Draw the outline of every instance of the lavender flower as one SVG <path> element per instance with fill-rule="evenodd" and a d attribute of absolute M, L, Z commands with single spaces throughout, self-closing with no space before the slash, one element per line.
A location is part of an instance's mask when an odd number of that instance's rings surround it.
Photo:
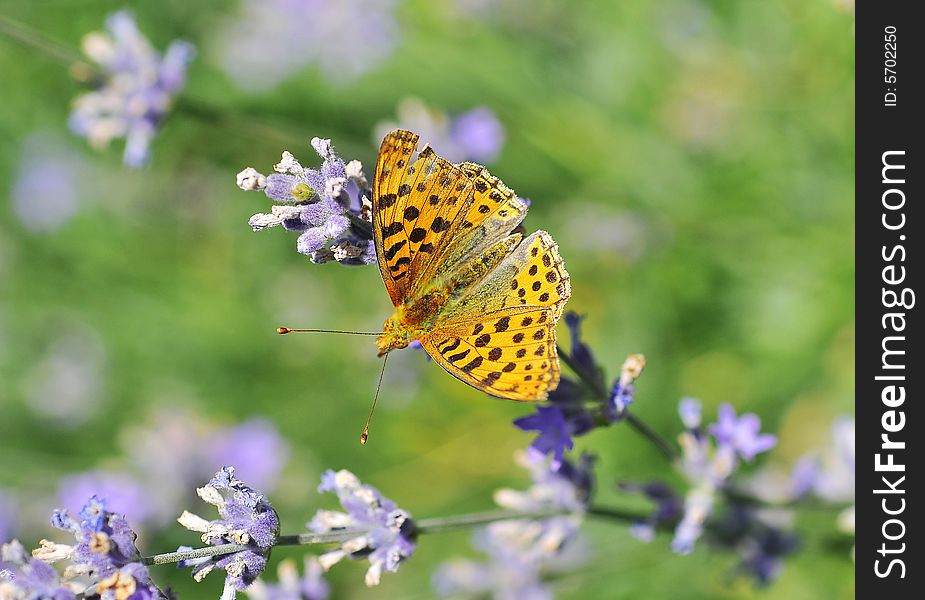
<path fill-rule="evenodd" d="M 273 206 L 270 214 L 254 214 L 249 222 L 254 231 L 276 226 L 302 233 L 297 241 L 297 251 L 309 256 L 314 263 L 324 263 L 332 260 L 349 265 L 373 264 L 376 260 L 375 248 L 371 238 L 369 185 L 358 160 L 346 163 L 334 153 L 330 140 L 312 138 L 312 146 L 323 159 L 321 170 L 305 169 L 288 150 L 283 153 L 281 162 L 274 166 L 276 173 L 265 176 L 249 166 L 237 175 L 238 186 L 246 191 L 261 190 L 272 200 L 283 204 Z"/>
<path fill-rule="evenodd" d="M 566 377 L 562 377 L 556 390 L 550 393 L 548 406 L 537 405 L 535 414 L 516 419 L 513 424 L 522 430 L 540 432 L 530 447 L 530 451 L 543 455 L 552 455 L 554 468 L 561 464 L 565 452 L 574 446 L 573 438 L 584 434 L 598 427 L 616 422 L 624 418 L 633 398 L 635 382 L 645 365 L 645 359 L 642 354 L 628 356 L 622 367 L 620 376 L 614 383 L 606 399 L 589 397 L 589 390 L 584 386 Z M 571 333 L 571 358 L 584 377 L 603 389 L 605 384 L 604 374 L 597 365 L 590 349 L 582 340 L 580 326 L 582 317 L 571 311 L 564 316 Z"/>
<path fill-rule="evenodd" d="M 501 600 L 551 600 L 555 596 L 549 586 L 543 583 L 543 571 L 549 566 L 547 561 L 535 560 L 531 554 L 533 549 L 546 547 L 548 543 L 539 527 L 524 526 L 520 521 L 494 523 L 473 535 L 473 546 L 488 556 L 486 561 L 479 561 L 456 558 L 441 564 L 432 578 L 432 586 L 438 595 L 446 597 L 491 597 Z"/>
<path fill-rule="evenodd" d="M 0 546 L 0 598 L 15 600 L 23 599 L 48 600 L 72 600 L 76 598 L 75 592 L 65 585 L 54 568 L 42 561 L 30 557 L 20 542 L 14 540 Z"/>
<path fill-rule="evenodd" d="M 409 98 L 402 101 L 397 108 L 397 120 L 379 123 L 374 129 L 374 143 L 378 144 L 385 134 L 397 128 L 419 132 L 422 140 L 432 146 L 436 152 L 451 162 L 473 161 L 486 164 L 495 160 L 504 144 L 505 130 L 492 110 L 486 107 L 477 107 L 453 117 L 432 109 L 416 98 Z"/>
<path fill-rule="evenodd" d="M 315 533 L 324 533 L 341 530 L 357 530 L 357 537 L 342 543 L 339 548 L 321 555 L 320 562 L 325 571 L 344 558 L 359 559 L 367 558 L 371 562 L 365 578 L 366 586 L 378 585 L 383 570 L 396 573 L 401 563 L 411 557 L 416 547 L 416 530 L 410 514 L 399 508 L 375 488 L 361 483 L 355 475 L 345 470 L 335 471 L 329 470 L 322 475 L 319 492 L 336 492 L 341 505 L 347 512 L 319 510 L 307 527 Z"/>
<path fill-rule="evenodd" d="M 134 18 L 126 11 L 120 11 L 108 16 L 106 23 L 107 33 L 89 33 L 82 42 L 84 53 L 99 66 L 101 82 L 98 88 L 76 98 L 69 122 L 71 128 L 76 134 L 86 138 L 93 147 L 105 147 L 112 139 L 123 137 L 127 140 L 122 160 L 127 167 L 138 167 L 148 161 L 150 143 L 171 107 L 174 95 L 183 87 L 187 67 L 194 54 L 193 46 L 183 41 L 174 41 L 168 47 L 163 56 L 159 55 L 137 28 Z"/>
<path fill-rule="evenodd" d="M 730 404 L 722 404 L 719 409 L 719 417 L 717 422 L 709 429 L 719 445 L 729 444 L 742 459 L 752 461 L 757 454 L 771 449 L 777 444 L 777 438 L 772 434 L 760 434 L 761 421 L 757 415 L 750 413 L 737 417 L 735 410 Z"/>
<path fill-rule="evenodd" d="M 245 592 L 250 600 L 326 600 L 330 594 L 330 587 L 322 577 L 323 569 L 316 556 L 308 555 L 304 560 L 304 574 L 300 578 L 294 561 L 290 559 L 285 560 L 280 563 L 278 569 L 279 582 L 275 584 L 267 583 L 260 578 Z"/>
<path fill-rule="evenodd" d="M 248 549 L 227 555 L 188 560 L 178 563 L 180 567 L 191 567 L 195 581 L 200 581 L 216 567 L 227 571 L 222 599 L 234 598 L 235 592 L 244 589 L 256 580 L 265 567 L 268 556 L 278 536 L 279 522 L 277 514 L 263 496 L 235 477 L 233 467 L 223 467 L 205 487 L 197 489 L 198 495 L 206 502 L 216 507 L 221 518 L 209 521 L 185 510 L 177 521 L 188 529 L 202 533 L 201 540 L 211 546 L 229 543 L 246 545 Z"/>
<path fill-rule="evenodd" d="M 529 450 L 536 453 L 540 456 L 552 455 L 554 467 L 562 463 L 565 451 L 573 448 L 574 444 L 572 437 L 578 430 L 578 421 L 567 421 L 562 409 L 555 405 L 549 406 L 537 405 L 535 414 L 516 419 L 513 423 L 516 427 L 526 431 L 538 431 L 539 435 L 532 443 Z"/>
<path fill-rule="evenodd" d="M 590 496 L 593 481 L 591 470 L 593 459 L 584 454 L 577 465 L 564 461 L 556 470 L 546 458 L 533 453 L 519 453 L 515 459 L 531 472 L 534 483 L 527 491 L 497 490 L 495 500 L 500 506 L 521 512 L 562 511 L 563 515 L 537 519 L 517 519 L 492 523 L 475 534 L 472 544 L 490 558 L 485 562 L 455 559 L 443 564 L 433 576 L 433 585 L 438 594 L 445 596 L 457 595 L 480 596 L 491 594 L 497 599 L 553 598 L 552 590 L 542 582 L 543 574 L 575 559 L 567 555 L 574 550 L 577 533 Z"/>
<path fill-rule="evenodd" d="M 686 429 L 679 439 L 682 448 L 681 469 L 692 485 L 684 500 L 684 513 L 676 528 L 671 548 L 676 552 L 684 554 L 691 552 L 696 542 L 702 534 L 706 520 L 711 514 L 716 493 L 724 486 L 739 464 L 739 459 L 752 460 L 756 454 L 769 450 L 776 444 L 776 437 L 770 434 L 760 434 L 760 419 L 750 412 L 738 418 L 730 405 L 720 406 L 718 422 L 708 427 L 715 442 L 715 448 L 701 426 L 701 409 L 698 401 L 687 397 L 679 403 L 679 413 Z"/>
<path fill-rule="evenodd" d="M 270 89 L 297 71 L 309 65 L 317 65 L 328 79 L 338 82 L 349 82 L 379 65 L 391 55 L 398 42 L 398 28 L 394 14 L 395 0 L 342 0 L 335 2 L 324 0 L 245 0 L 238 16 L 220 31 L 216 52 L 223 69 L 238 87 L 253 91 Z"/>
<path fill-rule="evenodd" d="M 605 408 L 605 414 L 608 422 L 615 422 L 625 417 L 628 408 L 633 401 L 635 389 L 634 382 L 640 375 L 645 366 L 645 358 L 641 353 L 628 356 L 621 368 L 621 374 L 612 386 L 609 401 Z"/>
<path fill-rule="evenodd" d="M 124 517 L 107 510 L 105 501 L 93 495 L 79 513 L 79 521 L 66 510 L 55 510 L 51 522 L 54 527 L 73 533 L 77 542 L 75 547 L 43 540 L 40 548 L 33 551 L 33 556 L 47 562 L 67 559 L 70 563 L 65 570 L 64 576 L 67 580 L 89 575 L 91 583 L 82 593 L 86 598 L 126 598 L 130 596 L 134 600 L 150 600 L 166 597 L 152 582 L 145 566 L 140 562 L 141 556 L 135 544 L 136 535 Z"/>
<path fill-rule="evenodd" d="M 196 483 L 210 477 L 218 466 L 225 464 L 241 464 L 235 470 L 245 481 L 257 483 L 251 487 L 269 492 L 275 488 L 281 471 L 288 458 L 289 448 L 271 422 L 261 419 L 251 419 L 235 425 L 217 427 L 198 415 L 177 407 L 160 408 L 148 419 L 134 422 L 119 433 L 120 444 L 132 468 L 133 478 L 142 486 L 145 497 L 144 507 L 150 509 L 145 518 L 153 524 L 161 526 L 174 521 L 178 512 L 191 501 Z"/>

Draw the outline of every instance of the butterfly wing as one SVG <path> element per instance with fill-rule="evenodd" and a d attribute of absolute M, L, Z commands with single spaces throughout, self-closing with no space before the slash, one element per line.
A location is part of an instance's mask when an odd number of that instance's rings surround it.
<path fill-rule="evenodd" d="M 556 350 L 556 324 L 571 293 L 569 277 L 554 241 L 546 232 L 538 231 L 524 239 L 497 267 L 468 293 L 449 305 L 431 333 L 421 337 L 421 343 L 435 361 L 450 373 L 467 383 L 490 394 L 507 399 L 535 401 L 545 399 L 548 393 L 559 384 L 559 368 Z"/>
<path fill-rule="evenodd" d="M 385 136 L 381 146 L 374 182 L 373 204 L 375 240 L 380 271 L 394 305 L 398 305 L 444 274 L 450 273 L 506 236 L 522 221 L 527 211 L 527 205 L 483 167 L 473 163 L 454 165 L 437 155 L 427 146 L 417 154 L 418 135 L 398 129 Z"/>
<path fill-rule="evenodd" d="M 374 237 L 380 271 L 393 305 L 398 306 L 411 296 L 421 280 L 422 273 L 437 253 L 445 250 L 453 234 L 453 226 L 459 224 L 457 217 L 465 213 L 472 201 L 472 181 L 461 169 L 438 156 L 427 146 L 417 154 L 418 135 L 398 129 L 385 136 L 380 149 L 373 187 L 373 207 Z"/>
<path fill-rule="evenodd" d="M 485 167 L 474 163 L 463 163 L 457 166 L 472 180 L 472 200 L 457 218 L 459 225 L 444 251 L 437 260 L 433 261 L 423 276 L 423 280 L 431 281 L 456 270 L 465 263 L 477 258 L 496 243 L 504 238 L 521 223 L 527 212 L 527 205 L 499 180 L 491 175 Z"/>
<path fill-rule="evenodd" d="M 553 319 L 558 320 L 571 294 L 570 280 L 556 243 L 546 231 L 537 231 L 526 238 L 493 270 L 469 291 L 447 306 L 436 327 L 440 327 L 442 323 L 468 319 L 473 315 L 485 314 L 511 307 L 551 307 Z"/>
<path fill-rule="evenodd" d="M 494 312 L 475 320 L 453 322 L 423 337 L 420 342 L 430 356 L 448 372 L 469 385 L 500 398 L 524 401 L 537 401 L 545 399 L 549 391 L 556 388 L 560 379 L 555 337 L 555 324 L 552 307 L 534 308 L 510 308 Z"/>

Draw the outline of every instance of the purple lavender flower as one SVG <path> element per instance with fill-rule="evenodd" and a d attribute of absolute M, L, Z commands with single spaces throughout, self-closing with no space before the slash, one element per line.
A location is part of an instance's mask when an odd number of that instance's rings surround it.
<path fill-rule="evenodd" d="M 398 28 L 394 14 L 395 0 L 343 0 L 336 2 L 324 0 L 248 0 L 243 2 L 239 14 L 220 31 L 216 52 L 222 68 L 237 86 L 252 91 L 268 90 L 307 66 L 316 64 L 327 78 L 336 82 L 351 81 L 385 61 L 392 53 L 398 42 Z"/>
<path fill-rule="evenodd" d="M 246 545 L 249 549 L 227 555 L 182 561 L 178 567 L 192 567 L 193 578 L 199 582 L 216 567 L 227 571 L 222 599 L 234 598 L 235 592 L 244 589 L 256 580 L 265 567 L 268 556 L 278 536 L 279 522 L 277 514 L 263 496 L 236 478 L 233 467 L 223 467 L 205 487 L 197 489 L 198 495 L 206 502 L 216 507 L 221 518 L 209 521 L 185 510 L 177 521 L 188 529 L 202 533 L 201 539 L 205 544 L 216 545 L 230 543 Z"/>
<path fill-rule="evenodd" d="M 328 470 L 322 476 L 319 492 L 335 492 L 345 512 L 318 510 L 307 527 L 315 533 L 324 533 L 340 530 L 357 530 L 358 536 L 342 543 L 338 549 L 330 551 L 320 556 L 321 565 L 327 570 L 344 558 L 369 560 L 370 566 L 366 573 L 365 580 L 367 586 L 378 585 L 383 571 L 396 572 L 402 562 L 411 557 L 416 547 L 416 530 L 410 514 L 396 506 L 394 502 L 385 497 L 374 487 L 361 483 L 353 473 L 345 470 L 336 471 Z"/>
<path fill-rule="evenodd" d="M 120 432 L 119 437 L 135 478 L 142 485 L 146 499 L 143 505 L 151 511 L 147 518 L 151 523 L 161 526 L 173 521 L 184 506 L 188 506 L 197 483 L 212 476 L 218 466 L 225 464 L 242 464 L 236 470 L 247 482 L 258 482 L 253 487 L 269 493 L 275 488 L 281 470 L 287 462 L 289 449 L 271 422 L 261 419 L 252 419 L 236 425 L 218 428 L 198 415 L 174 406 L 159 409 L 147 419 L 134 422 Z"/>
<path fill-rule="evenodd" d="M 289 449 L 285 441 L 272 423 L 264 419 L 251 419 L 238 425 L 216 431 L 208 441 L 206 450 L 210 464 L 233 464 L 237 473 L 255 488 L 265 490 L 275 488 L 281 470 L 288 460 Z"/>
<path fill-rule="evenodd" d="M 575 560 L 574 554 L 576 537 L 590 495 L 593 479 L 591 470 L 593 459 L 585 454 L 576 465 L 566 461 L 556 470 L 545 457 L 527 453 L 519 453 L 516 460 L 530 471 L 535 483 L 526 491 L 503 489 L 496 491 L 495 500 L 500 506 L 522 512 L 562 511 L 564 515 L 538 519 L 516 519 L 492 523 L 474 535 L 473 545 L 490 558 L 485 562 L 455 559 L 443 564 L 434 575 L 432 582 L 437 593 L 443 596 L 467 595 L 478 596 L 491 595 L 496 598 L 553 598 L 552 590 L 542 581 L 543 574 Z"/>
<path fill-rule="evenodd" d="M 722 404 L 719 409 L 718 421 L 710 427 L 710 431 L 719 445 L 729 444 L 743 460 L 752 461 L 757 454 L 771 449 L 777 444 L 777 437 L 772 434 L 760 434 L 761 422 L 759 417 L 753 413 L 747 413 L 738 418 L 734 408 L 728 404 Z"/>
<path fill-rule="evenodd" d="M 245 592 L 250 600 L 326 600 L 330 594 L 330 587 L 323 577 L 323 569 L 317 557 L 310 555 L 304 559 L 304 574 L 300 578 L 294 560 L 286 559 L 279 564 L 278 571 L 278 583 L 274 584 L 265 582 L 261 577 Z"/>
<path fill-rule="evenodd" d="M 584 453 L 576 464 L 565 460 L 557 467 L 543 456 L 528 452 L 517 454 L 514 459 L 523 467 L 529 470 L 534 483 L 529 490 L 522 492 L 506 489 L 497 490 L 494 497 L 497 504 L 507 508 L 524 512 L 533 512 L 545 510 L 559 510 L 571 513 L 582 514 L 586 508 L 591 494 L 593 483 L 593 456 Z"/>
<path fill-rule="evenodd" d="M 273 206 L 270 214 L 254 214 L 249 222 L 254 231 L 276 226 L 302 233 L 297 241 L 297 250 L 319 264 L 333 260 L 348 265 L 372 264 L 376 261 L 375 248 L 371 238 L 370 203 L 371 192 L 360 161 L 345 162 L 334 153 L 330 140 L 313 138 L 312 145 L 324 161 L 320 170 L 306 169 L 287 151 L 283 153 L 281 162 L 274 166 L 276 173 L 265 176 L 249 166 L 237 175 L 238 186 L 246 191 L 261 190 L 272 200 L 283 204 Z"/>
<path fill-rule="evenodd" d="M 635 389 L 634 384 L 645 366 L 645 358 L 641 353 L 628 356 L 622 367 L 620 376 L 614 383 L 611 390 L 609 401 L 605 409 L 606 418 L 610 422 L 615 422 L 625 417 L 629 406 L 633 401 Z"/>
<path fill-rule="evenodd" d="M 760 434 L 760 418 L 750 413 L 738 418 L 730 405 L 720 406 L 718 422 L 708 428 L 712 434 L 715 447 L 701 427 L 701 408 L 699 402 L 691 398 L 683 398 L 679 405 L 679 413 L 686 429 L 679 438 L 682 449 L 682 455 L 679 466 L 691 485 L 684 502 L 684 512 L 676 528 L 671 548 L 676 552 L 684 554 L 692 551 L 696 542 L 703 533 L 705 522 L 712 513 L 715 496 L 738 467 L 740 459 L 752 460 L 756 454 L 771 449 L 776 443 L 776 436 L 769 434 Z"/>
<path fill-rule="evenodd" d="M 100 88 L 77 97 L 69 122 L 72 131 L 85 138 L 95 147 L 105 147 L 112 139 L 122 137 L 126 139 L 123 161 L 126 166 L 139 167 L 148 161 L 150 142 L 171 108 L 174 96 L 184 84 L 186 69 L 194 54 L 193 46 L 183 41 L 174 41 L 168 47 L 163 56 L 159 55 L 137 28 L 134 19 L 128 11 L 120 11 L 108 16 L 106 23 L 107 33 L 98 32 L 89 34 L 83 40 L 83 52 L 98 65 L 102 79 Z"/>
<path fill-rule="evenodd" d="M 444 597 L 491 597 L 501 599 L 552 600 L 554 596 L 552 589 L 543 582 L 543 572 L 554 557 L 539 560 L 530 554 L 531 549 L 542 547 L 545 540 L 534 530 L 527 529 L 518 521 L 494 523 L 473 535 L 473 546 L 488 556 L 488 560 L 478 561 L 455 558 L 440 565 L 432 579 L 432 585 L 437 594 Z"/>
<path fill-rule="evenodd" d="M 405 129 L 417 132 L 423 141 L 433 147 L 436 152 L 451 162 L 473 161 L 486 164 L 492 162 L 500 152 L 504 144 L 505 130 L 492 110 L 486 107 L 477 107 L 453 117 L 432 109 L 416 98 L 409 98 L 402 101 L 397 107 L 397 120 L 379 123 L 374 129 L 374 142 L 376 146 L 385 134 L 397 128 Z"/>
<path fill-rule="evenodd" d="M 548 406 L 537 405 L 535 414 L 515 419 L 514 425 L 526 431 L 538 431 L 539 435 L 530 446 L 531 452 L 552 455 L 554 468 L 561 464 L 565 451 L 574 447 L 573 437 L 583 435 L 596 427 L 619 421 L 625 417 L 628 407 L 633 402 L 634 383 L 644 368 L 645 359 L 642 354 L 628 356 L 624 363 L 619 377 L 615 382 L 607 400 L 589 398 L 587 388 L 566 377 L 562 377 L 556 390 L 550 393 Z M 580 326 L 582 317 L 570 311 L 564 316 L 571 333 L 571 357 L 577 368 L 583 372 L 583 376 L 604 387 L 604 375 L 597 365 L 590 349 L 582 340 Z"/>
<path fill-rule="evenodd" d="M 86 502 L 87 498 L 95 495 L 106 499 L 106 506 L 113 512 L 125 515 L 126 519 L 134 523 L 146 522 L 153 515 L 153 507 L 143 486 L 131 477 L 124 474 L 102 471 L 92 471 L 65 477 L 59 482 L 57 498 L 60 506 L 72 511 L 79 510 Z"/>
<path fill-rule="evenodd" d="M 560 465 L 563 460 L 564 452 L 573 448 L 574 444 L 572 437 L 575 432 L 574 426 L 566 420 L 562 410 L 557 406 L 547 406 L 538 405 L 534 414 L 519 418 L 513 422 L 515 426 L 525 431 L 538 431 L 540 435 L 531 443 L 530 450 L 541 455 L 552 455 L 554 467 Z"/>
<path fill-rule="evenodd" d="M 51 522 L 54 527 L 71 532 L 78 542 L 69 558 L 74 572 L 87 573 L 99 579 L 109 577 L 119 569 L 140 559 L 140 554 L 134 544 L 136 536 L 124 516 L 107 511 L 105 500 L 93 495 L 79 512 L 79 519 L 74 518 L 68 510 L 56 510 L 53 514 Z M 49 546 L 43 550 L 48 553 L 53 552 L 53 547 Z"/>
<path fill-rule="evenodd" d="M 105 501 L 93 495 L 75 518 L 66 510 L 55 510 L 50 523 L 56 528 L 71 532 L 78 543 L 74 547 L 43 540 L 42 547 L 32 552 L 33 556 L 47 562 L 68 559 L 70 563 L 64 573 L 67 578 L 89 575 L 91 583 L 83 593 L 83 597 L 92 598 L 130 597 L 134 600 L 149 600 L 164 598 L 163 594 L 151 580 L 146 567 L 140 563 L 141 556 L 135 544 L 136 535 L 129 525 L 125 517 L 107 510 Z"/>
<path fill-rule="evenodd" d="M 581 367 L 589 375 L 596 376 L 600 379 L 600 383 L 603 384 L 603 378 L 599 371 L 591 349 L 583 340 L 581 333 L 581 323 L 584 317 L 573 311 L 567 311 L 564 317 L 565 322 L 569 330 L 571 347 L 571 356 L 575 363 Z"/>
<path fill-rule="evenodd" d="M 0 547 L 0 597 L 5 599 L 66 600 L 75 600 L 76 594 L 62 583 L 58 574 L 54 568 L 41 560 L 30 557 L 20 542 L 14 540 Z"/>

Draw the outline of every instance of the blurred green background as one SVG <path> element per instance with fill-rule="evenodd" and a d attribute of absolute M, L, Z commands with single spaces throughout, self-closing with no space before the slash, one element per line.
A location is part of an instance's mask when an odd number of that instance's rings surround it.
<path fill-rule="evenodd" d="M 527 477 L 510 458 L 533 438 L 509 424 L 529 407 L 488 398 L 454 379 L 413 350 L 392 356 L 369 446 L 357 442 L 381 365 L 369 338 L 275 335 L 276 325 L 376 330 L 391 309 L 376 267 L 315 266 L 295 251 L 295 234 L 273 230 L 254 235 L 246 223 L 252 213 L 269 211 L 266 197 L 237 190 L 234 175 L 246 165 L 268 173 L 284 148 L 314 166 L 311 136 L 331 137 L 341 157 L 361 159 L 369 173 L 375 161 L 374 129 L 408 96 L 453 115 L 481 105 L 492 108 L 507 134 L 491 170 L 532 204 L 526 226 L 552 232 L 572 276 L 571 309 L 587 315 L 586 338 L 614 377 L 627 353 L 644 352 L 649 364 L 638 384 L 634 412 L 671 439 L 681 429 L 675 406 L 683 394 L 703 399 L 709 416 L 722 401 L 761 415 L 766 428 L 782 436 L 770 461 L 785 468 L 802 452 L 825 443 L 833 416 L 853 412 L 853 15 L 848 2 L 792 0 L 771 3 L 706 0 L 595 2 L 515 1 L 395 2 L 394 50 L 360 74 L 340 77 L 310 61 L 258 90 L 241 89 L 223 68 L 222 35 L 243 10 L 226 2 L 165 0 L 127 4 L 157 49 L 182 36 L 200 48 L 176 111 L 153 142 L 151 165 L 133 172 L 121 166 L 121 141 L 98 153 L 66 129 L 70 102 L 81 90 L 61 61 L 0 36 L 0 140 L 0 493 L 17 518 L 12 530 L 29 546 L 51 534 L 43 524 L 64 476 L 101 470 L 154 479 L 182 471 L 209 472 L 219 465 L 170 463 L 158 474 L 137 466 L 176 452 L 174 441 L 150 435 L 156 422 L 173 419 L 201 432 L 264 417 L 288 443 L 288 461 L 271 495 L 287 532 L 299 532 L 316 508 L 335 505 L 314 490 L 323 468 L 348 468 L 419 518 L 490 509 L 494 488 L 527 486 Z M 553 583 L 563 598 L 852 598 L 853 565 L 844 544 L 831 548 L 835 514 L 797 516 L 805 546 L 768 590 L 728 576 L 736 557 L 700 549 L 691 556 L 672 555 L 665 535 L 643 546 L 620 524 L 588 522 L 591 560 Z M 329 574 L 337 598 L 427 598 L 432 570 L 450 555 L 471 555 L 468 532 L 422 538 L 413 560 L 373 590 L 362 586 L 362 564 L 340 564 Z M 678 479 L 644 440 L 624 426 L 581 437 L 577 447 L 597 452 L 600 502 L 646 507 L 615 492 L 616 480 Z M 0 12 L 72 48 L 125 3 L 84 0 L 0 1 Z M 56 176 L 62 170 L 70 177 L 61 192 L 71 202 L 63 210 L 52 197 L 13 201 L 11 190 L 24 176 Z M 194 585 L 188 573 L 159 566 L 153 576 L 188 597 L 218 597 L 221 576 Z M 196 538 L 177 528 L 149 526 L 139 541 L 144 552 L 166 551 Z M 335 29 L 317 43 L 359 44 L 363 36 Z M 29 226 L 30 209 L 52 226 Z M 301 550 L 282 548 L 273 557 L 298 556 Z M 182 507 L 209 514 L 191 498 Z"/>

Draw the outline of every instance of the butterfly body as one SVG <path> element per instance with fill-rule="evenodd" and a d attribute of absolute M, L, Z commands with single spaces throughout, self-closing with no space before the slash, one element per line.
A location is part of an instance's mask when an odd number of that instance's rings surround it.
<path fill-rule="evenodd" d="M 397 130 L 385 136 L 377 163 L 373 196 L 373 228 L 380 271 L 395 308 L 376 341 L 381 355 L 417 340 L 437 363 L 462 381 L 495 396 L 518 400 L 541 400 L 558 384 L 559 370 L 555 344 L 555 325 L 570 294 L 569 278 L 554 241 L 546 232 L 538 231 L 524 238 L 516 229 L 527 212 L 527 205 L 481 166 L 470 162 L 454 165 L 435 155 L 428 146 L 417 153 L 417 135 Z"/>

